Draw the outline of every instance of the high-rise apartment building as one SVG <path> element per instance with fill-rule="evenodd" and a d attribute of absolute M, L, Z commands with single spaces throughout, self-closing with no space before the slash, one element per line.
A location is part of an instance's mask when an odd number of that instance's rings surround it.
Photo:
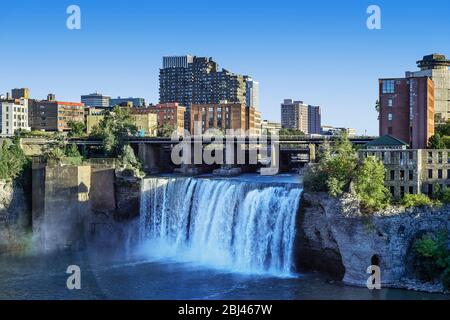
<path fill-rule="evenodd" d="M 85 122 L 85 107 L 83 103 L 57 101 L 54 95 L 49 94 L 46 100 L 29 100 L 29 116 L 31 128 L 34 130 L 55 131 L 61 132 L 70 130 L 68 125 L 70 121 L 77 122 Z"/>
<path fill-rule="evenodd" d="M 434 133 L 435 122 L 434 119 L 435 101 L 434 96 L 435 90 L 433 81 L 428 77 L 408 77 L 410 78 L 386 79 L 379 79 L 379 94 L 380 112 L 379 116 L 380 136 L 389 135 L 407 143 L 414 149 L 426 149 L 429 139 Z"/>
<path fill-rule="evenodd" d="M 14 135 L 17 130 L 25 130 L 29 131 L 30 129 L 28 117 L 28 99 L 22 98 L 18 99 L 0 99 L 0 134 L 8 136 Z"/>
<path fill-rule="evenodd" d="M 247 107 L 251 107 L 258 111 L 260 107 L 259 104 L 259 82 L 256 81 L 251 78 L 247 78 L 246 81 L 246 103 Z"/>
<path fill-rule="evenodd" d="M 91 93 L 93 94 L 86 95 L 82 95 L 81 98 L 81 103 L 83 103 L 86 107 L 99 108 L 109 108 L 110 106 L 110 97 L 99 93 Z"/>
<path fill-rule="evenodd" d="M 432 79 L 434 83 L 434 97 L 435 101 L 434 103 L 435 125 L 441 124 L 450 119 L 450 72 L 449 68 L 450 64 L 450 60 L 446 59 L 445 55 L 439 54 L 433 54 L 422 57 L 424 58 L 416 63 L 421 71 L 411 72 L 406 72 L 406 78 L 419 77 L 428 77 Z"/>
<path fill-rule="evenodd" d="M 315 106 L 304 104 L 303 101 L 295 101 L 291 99 L 285 99 L 281 106 L 281 123 L 283 128 L 289 129 L 298 130 L 306 134 L 321 134 L 321 112 L 319 106 Z"/>
<path fill-rule="evenodd" d="M 249 97 L 247 93 L 247 81 L 249 77 L 236 74 L 224 69 L 220 70 L 218 65 L 212 58 L 191 56 L 163 57 L 163 67 L 160 71 L 160 87 L 159 91 L 160 95 L 160 103 L 178 103 L 187 108 L 186 117 L 186 128 L 189 129 L 190 119 L 189 113 L 191 105 L 196 104 L 218 104 L 223 101 L 234 103 L 246 104 L 248 98 L 252 104 L 258 104 L 257 94 L 258 90 L 256 81 L 253 83 L 255 88 Z"/>

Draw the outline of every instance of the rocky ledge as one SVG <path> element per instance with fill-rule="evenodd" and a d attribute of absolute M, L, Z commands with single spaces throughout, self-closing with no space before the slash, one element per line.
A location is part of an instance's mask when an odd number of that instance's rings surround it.
<path fill-rule="evenodd" d="M 297 247 L 297 265 L 302 268 L 326 271 L 347 284 L 365 287 L 369 276 L 367 272 L 368 267 L 374 264 L 380 266 L 382 286 L 434 292 L 443 292 L 443 287 L 439 284 L 423 283 L 416 279 L 412 264 L 412 245 L 415 239 L 428 232 L 438 232 L 444 229 L 450 230 L 450 207 L 413 209 L 393 208 L 366 216 L 360 212 L 358 201 L 350 195 L 346 195 L 340 199 L 335 199 L 324 193 L 311 193 L 305 192 L 303 196 L 298 222 Z"/>

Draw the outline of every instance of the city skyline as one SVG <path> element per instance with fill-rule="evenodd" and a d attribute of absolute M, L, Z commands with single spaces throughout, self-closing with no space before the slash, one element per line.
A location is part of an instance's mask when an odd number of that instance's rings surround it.
<path fill-rule="evenodd" d="M 204 1 L 189 3 L 175 2 L 170 9 L 163 4 L 135 1 L 136 6 L 120 3 L 77 1 L 82 13 L 82 30 L 68 30 L 65 26 L 67 17 L 66 9 L 71 3 L 64 1 L 60 3 L 35 3 L 31 1 L 9 2 L 1 7 L 7 13 L 0 22 L 0 35 L 9 48 L 0 52 L 0 61 L 8 61 L 0 67 L 7 76 L 0 79 L 0 92 L 5 93 L 12 88 L 29 87 L 33 98 L 43 99 L 51 92 L 64 101 L 80 101 L 80 95 L 97 91 L 107 95 L 144 97 L 148 103 L 158 103 L 158 75 L 163 56 L 191 54 L 212 57 L 223 67 L 240 74 L 249 74 L 260 83 L 260 109 L 267 120 L 280 121 L 280 102 L 289 97 L 295 97 L 322 107 L 323 124 L 345 127 L 355 127 L 360 134 L 378 135 L 378 121 L 374 106 L 378 96 L 378 79 L 385 77 L 403 77 L 405 70 L 418 71 L 415 62 L 425 55 L 435 52 L 450 55 L 450 46 L 439 36 L 450 30 L 450 24 L 445 17 L 446 8 L 450 8 L 446 1 L 434 1 L 434 6 L 421 7 L 418 3 L 377 1 L 382 13 L 382 30 L 369 30 L 366 26 L 368 1 L 353 1 L 338 4 L 325 1 L 310 4 L 286 1 L 282 4 L 230 2 L 204 6 Z M 419 18 L 426 22 L 427 27 L 409 22 Z M 224 17 L 228 18 L 227 23 L 214 23 Z M 23 50 L 24 38 L 30 50 Z M 187 16 L 196 19 L 181 19 Z"/>

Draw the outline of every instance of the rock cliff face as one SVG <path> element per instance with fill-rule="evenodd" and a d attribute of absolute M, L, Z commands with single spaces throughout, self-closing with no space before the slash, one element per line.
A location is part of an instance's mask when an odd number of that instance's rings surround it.
<path fill-rule="evenodd" d="M 0 255 L 7 253 L 13 253 L 22 252 L 25 248 L 27 239 L 27 235 L 31 212 L 23 189 L 20 185 L 12 182 L 7 182 L 0 179 Z"/>
<path fill-rule="evenodd" d="M 325 194 L 313 193 L 304 193 L 303 198 L 303 209 L 299 216 L 298 227 L 298 262 L 300 266 L 328 271 L 338 277 L 342 276 L 344 282 L 351 285 L 365 286 L 369 276 L 366 272 L 368 267 L 374 264 L 380 266 L 382 285 L 394 287 L 411 287 L 411 281 L 415 276 L 413 270 L 409 267 L 412 253 L 412 242 L 426 232 L 435 232 L 445 229 L 450 230 L 450 208 L 402 210 L 365 215 L 360 213 L 357 201 L 348 196 L 340 200 L 334 199 Z M 437 287 L 436 291 L 443 290 Z"/>

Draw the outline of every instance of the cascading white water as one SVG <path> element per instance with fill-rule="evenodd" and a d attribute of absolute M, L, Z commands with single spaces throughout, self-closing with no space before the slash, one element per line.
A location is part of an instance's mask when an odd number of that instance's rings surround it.
<path fill-rule="evenodd" d="M 201 263 L 245 273 L 267 273 L 279 275 L 290 275 L 293 267 L 293 246 L 295 234 L 295 221 L 302 191 L 297 185 L 272 185 L 231 180 L 187 178 L 148 178 L 143 181 L 142 187 L 140 223 L 140 237 L 146 249 L 159 256 Z"/>

